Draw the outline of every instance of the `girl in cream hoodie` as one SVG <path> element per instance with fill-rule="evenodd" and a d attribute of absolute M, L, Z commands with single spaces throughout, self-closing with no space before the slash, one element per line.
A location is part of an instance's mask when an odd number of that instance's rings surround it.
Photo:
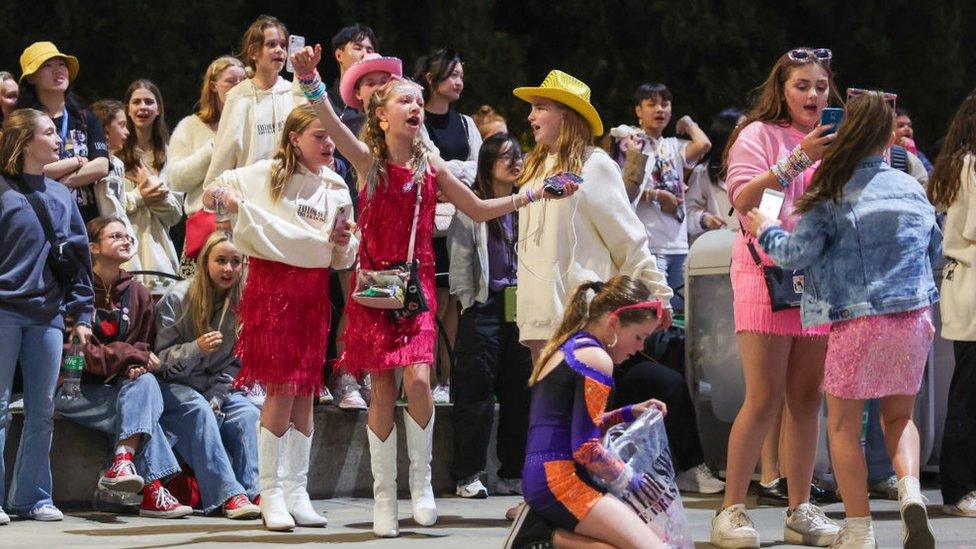
<path fill-rule="evenodd" d="M 288 32 L 283 23 L 274 17 L 261 15 L 245 32 L 242 47 L 244 60 L 251 77 L 237 85 L 228 92 L 213 146 L 212 157 L 204 181 L 207 185 L 225 171 L 250 165 L 260 160 L 272 158 L 286 119 L 294 107 L 306 102 L 300 90 L 279 76 L 286 60 Z"/>
<path fill-rule="evenodd" d="M 330 268 L 348 268 L 354 260 L 357 246 L 350 233 L 352 223 L 338 219 L 341 207 L 351 216 L 351 198 L 342 177 L 326 167 L 335 148 L 311 107 L 303 106 L 291 112 L 283 128 L 281 142 L 274 158 L 223 173 L 204 194 L 204 205 L 212 210 L 220 200 L 231 215 L 235 245 L 250 258 L 249 273 L 239 308 L 240 328 L 236 352 L 242 363 L 236 382 L 237 387 L 261 384 L 268 394 L 261 412 L 258 439 L 260 506 L 266 527 L 271 530 L 290 530 L 296 526 L 325 526 L 326 520 L 312 509 L 306 487 L 313 425 L 312 410 L 313 398 L 322 386 L 331 312 L 329 297 Z"/>
<path fill-rule="evenodd" d="M 210 63 L 204 76 L 198 111 L 182 119 L 173 132 L 167 153 L 168 159 L 162 177 L 173 190 L 184 194 L 184 209 L 187 216 L 188 233 L 181 260 L 180 269 L 183 278 L 189 278 L 194 274 L 196 262 L 192 260 L 207 239 L 207 235 L 216 229 L 213 214 L 203 211 L 202 198 L 204 181 L 212 158 L 217 127 L 228 92 L 246 78 L 243 62 L 233 56 L 222 56 Z"/>

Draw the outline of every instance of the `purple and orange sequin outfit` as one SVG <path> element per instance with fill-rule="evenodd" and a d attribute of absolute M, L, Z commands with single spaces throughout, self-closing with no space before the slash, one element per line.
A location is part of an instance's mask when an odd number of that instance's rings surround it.
<path fill-rule="evenodd" d="M 633 421 L 634 417 L 630 406 L 610 412 L 604 412 L 613 383 L 613 378 L 592 368 L 577 358 L 575 350 L 586 347 L 603 347 L 597 338 L 581 330 L 569 338 L 561 347 L 565 359 L 533 386 L 525 462 L 522 479 L 524 497 L 529 506 L 555 527 L 573 530 L 606 492 L 595 484 L 592 477 L 597 477 L 609 484 L 628 484 L 634 475 L 626 464 L 607 451 L 600 440 L 607 429 L 619 423 Z"/>

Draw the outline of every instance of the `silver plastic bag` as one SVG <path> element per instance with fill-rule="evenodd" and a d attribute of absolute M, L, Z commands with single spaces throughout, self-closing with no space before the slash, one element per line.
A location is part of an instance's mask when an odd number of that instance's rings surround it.
<path fill-rule="evenodd" d="M 634 476 L 640 479 L 638 489 L 614 490 L 599 479 L 594 479 L 632 508 L 638 515 L 666 544 L 669 548 L 690 549 L 694 547 L 694 542 L 688 532 L 687 522 L 677 485 L 662 415 L 659 409 L 652 407 L 631 423 L 614 425 L 604 434 L 603 446 L 633 469 Z"/>

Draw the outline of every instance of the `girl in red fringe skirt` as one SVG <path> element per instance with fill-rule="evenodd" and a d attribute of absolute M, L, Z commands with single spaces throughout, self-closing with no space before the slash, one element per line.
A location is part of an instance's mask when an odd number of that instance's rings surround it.
<path fill-rule="evenodd" d="M 355 256 L 355 244 L 351 238 L 352 222 L 336 220 L 339 207 L 351 212 L 350 194 L 342 178 L 329 169 L 335 147 L 314 112 L 308 105 L 295 108 L 285 122 L 282 138 L 274 158 L 229 171 L 216 178 L 205 196 L 205 205 L 211 209 L 221 201 L 231 213 L 235 243 L 249 259 L 249 270 L 238 313 L 241 325 L 235 352 L 242 363 L 236 386 L 263 385 L 268 395 L 262 408 L 258 438 L 260 505 L 266 528 L 273 530 L 289 530 L 296 526 L 325 526 L 327 520 L 312 509 L 306 487 L 313 425 L 312 414 L 313 397 L 323 385 L 323 368 L 330 325 L 329 279 L 331 267 L 349 268 Z"/>
<path fill-rule="evenodd" d="M 385 538 L 399 535 L 396 493 L 396 432 L 394 413 L 398 392 L 394 375 L 395 368 L 403 368 L 404 387 L 408 400 L 407 413 L 403 416 L 410 462 L 409 481 L 414 521 L 427 527 L 438 520 L 431 484 L 431 462 L 434 413 L 429 377 L 436 339 L 434 278 L 432 236 L 437 193 L 475 221 L 484 221 L 507 214 L 544 195 L 541 188 L 516 196 L 482 200 L 450 173 L 442 159 L 424 147 L 420 131 L 424 117 L 422 88 L 411 82 L 395 78 L 373 91 L 364 109 L 366 118 L 360 141 L 341 121 L 325 97 L 325 87 L 315 70 L 321 58 L 321 46 L 307 47 L 293 55 L 292 62 L 305 95 L 339 149 L 358 172 L 363 225 L 359 258 L 361 269 L 378 270 L 406 261 L 417 196 L 417 185 L 421 189 L 415 257 L 419 262 L 420 286 L 430 311 L 408 318 L 395 319 L 392 311 L 369 308 L 352 302 L 347 310 L 349 324 L 343 337 L 346 344 L 340 363 L 353 372 L 371 372 L 372 392 L 367 430 L 374 483 L 373 534 Z M 564 196 L 571 196 L 577 187 L 570 184 Z"/>

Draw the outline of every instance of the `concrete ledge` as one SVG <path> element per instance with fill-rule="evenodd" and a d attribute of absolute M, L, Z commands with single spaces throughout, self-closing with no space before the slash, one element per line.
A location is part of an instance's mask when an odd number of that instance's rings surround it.
<path fill-rule="evenodd" d="M 365 411 L 346 411 L 330 405 L 315 408 L 315 431 L 312 444 L 308 491 L 313 498 L 372 497 L 372 478 L 369 462 L 369 449 L 365 430 L 367 415 Z M 61 504 L 89 504 L 95 491 L 98 477 L 111 458 L 113 442 L 108 435 L 80 426 L 56 415 L 54 422 L 54 435 L 51 454 L 55 501 Z M 438 406 L 436 412 L 432 469 L 432 484 L 437 495 L 454 494 L 454 484 L 450 474 L 453 449 L 453 429 L 450 406 Z M 406 413 L 406 407 L 398 406 L 396 412 L 398 439 L 398 486 L 401 497 L 409 498 L 408 483 L 408 460 L 402 414 Z M 23 414 L 15 413 L 9 425 L 4 454 L 8 488 L 23 427 Z M 498 464 L 494 448 L 494 429 L 488 452 L 489 486 L 493 485 Z"/>

